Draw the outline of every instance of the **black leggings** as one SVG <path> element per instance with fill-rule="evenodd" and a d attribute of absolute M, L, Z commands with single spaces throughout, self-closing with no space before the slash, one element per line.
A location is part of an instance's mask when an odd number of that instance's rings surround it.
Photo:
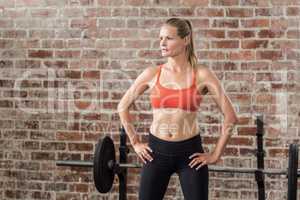
<path fill-rule="evenodd" d="M 187 140 L 179 141 L 169 141 L 163 140 L 149 133 L 149 146 L 154 151 L 150 154 L 153 158 L 152 162 L 147 161 L 147 163 L 143 165 L 141 172 L 140 186 L 139 191 L 139 200 L 162 200 L 166 191 L 171 175 L 175 172 L 178 174 L 183 193 L 185 200 L 208 200 L 208 184 L 209 178 L 207 164 L 196 171 L 196 167 L 190 168 L 188 164 L 193 159 L 189 159 L 189 156 L 197 152 L 204 152 L 202 147 L 200 134 Z"/>

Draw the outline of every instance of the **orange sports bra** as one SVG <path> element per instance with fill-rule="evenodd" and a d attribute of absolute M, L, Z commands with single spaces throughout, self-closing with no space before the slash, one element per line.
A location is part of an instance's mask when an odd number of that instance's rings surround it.
<path fill-rule="evenodd" d="M 173 89 L 164 87 L 160 84 L 159 79 L 161 72 L 162 65 L 160 65 L 158 71 L 158 75 L 154 86 L 152 90 L 151 89 L 150 97 L 151 103 L 153 108 L 178 108 L 182 109 L 186 111 L 190 111 L 195 112 L 199 107 L 202 100 L 202 96 L 199 93 L 196 87 L 195 80 L 196 79 L 195 72 L 193 74 L 193 82 L 191 86 L 187 88 L 179 89 Z"/>

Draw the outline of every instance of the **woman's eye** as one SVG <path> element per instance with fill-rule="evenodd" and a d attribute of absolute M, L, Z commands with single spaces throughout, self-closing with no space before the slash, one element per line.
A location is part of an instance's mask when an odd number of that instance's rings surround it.
<path fill-rule="evenodd" d="M 168 37 L 165 38 L 168 40 L 172 40 L 174 38 Z M 160 40 L 163 40 L 162 36 L 161 38 L 160 36 Z"/>

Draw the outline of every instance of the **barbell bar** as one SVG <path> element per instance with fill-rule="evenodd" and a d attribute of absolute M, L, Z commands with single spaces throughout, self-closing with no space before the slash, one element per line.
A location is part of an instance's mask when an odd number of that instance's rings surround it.
<path fill-rule="evenodd" d="M 240 168 L 240 169 L 224 167 L 211 167 L 211 165 L 208 169 L 212 172 L 217 172 L 236 173 L 247 173 L 252 174 L 256 172 L 256 171 L 260 171 L 265 174 L 270 175 L 284 175 L 288 176 L 288 169 L 286 170 L 273 170 L 269 169 L 267 170 L 248 168 Z M 71 160 L 61 160 L 56 162 L 56 165 L 59 166 L 81 167 L 88 167 L 93 168 L 95 164 L 91 161 Z M 113 169 L 112 165 L 114 165 L 114 167 L 127 168 L 140 168 L 143 166 L 140 164 L 120 163 L 108 163 L 109 167 L 109 168 Z M 300 169 L 298 169 L 298 177 L 300 174 Z"/>
<path fill-rule="evenodd" d="M 109 136 L 105 136 L 103 139 L 99 139 L 94 154 L 94 161 L 68 160 L 60 160 L 56 161 L 56 166 L 86 167 L 93 168 L 93 173 L 95 186 L 97 190 L 101 193 L 105 193 L 109 192 L 112 187 L 115 174 L 120 172 L 123 168 L 140 168 L 143 166 L 141 164 L 121 163 L 116 162 L 115 150 L 113 140 Z M 284 170 L 265 169 L 243 168 L 236 169 L 236 168 L 213 167 L 209 166 L 209 171 L 214 172 L 239 173 L 254 174 L 258 172 L 265 174 L 272 175 L 286 175 L 289 180 L 289 187 L 290 189 L 290 184 L 297 188 L 297 177 L 299 177 L 300 171 L 298 168 L 298 144 L 291 144 L 289 148 L 289 164 L 288 169 Z"/>

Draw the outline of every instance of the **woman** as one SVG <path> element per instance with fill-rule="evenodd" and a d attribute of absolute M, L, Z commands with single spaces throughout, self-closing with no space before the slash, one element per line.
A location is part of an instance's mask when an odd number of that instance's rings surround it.
<path fill-rule="evenodd" d="M 214 73 L 207 68 L 198 64 L 195 54 L 194 49 L 191 23 L 187 20 L 178 18 L 171 18 L 166 21 L 161 28 L 160 33 L 160 46 L 162 56 L 168 58 L 166 63 L 158 66 L 146 68 L 137 78 L 122 98 L 118 105 L 118 110 L 121 122 L 124 127 L 132 145 L 139 158 L 144 162 L 141 173 L 141 179 L 139 191 L 139 200 L 162 200 L 169 182 L 170 176 L 174 173 L 178 174 L 183 193 L 186 200 L 208 200 L 208 169 L 207 165 L 216 163 L 220 158 L 223 152 L 233 127 L 237 120 L 236 114 L 230 101 L 226 95 Z M 197 125 L 197 110 L 202 100 L 202 95 L 209 92 L 225 117 L 222 126 L 222 131 L 214 149 L 211 153 L 204 153 L 201 142 L 201 139 Z M 150 130 L 148 143 L 141 142 L 134 128 L 129 110 L 130 106 L 138 96 L 148 89 L 150 90 L 150 95 L 153 112 L 153 120 Z"/>

